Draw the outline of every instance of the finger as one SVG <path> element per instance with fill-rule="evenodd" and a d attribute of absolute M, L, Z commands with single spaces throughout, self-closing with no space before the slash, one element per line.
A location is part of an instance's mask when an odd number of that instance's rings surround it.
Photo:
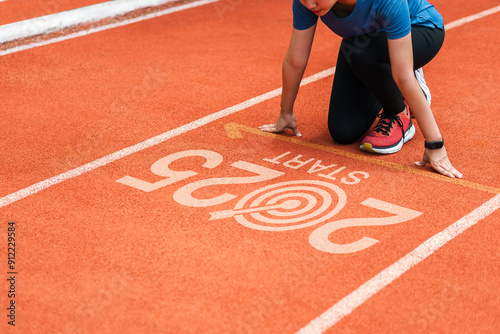
<path fill-rule="evenodd" d="M 259 129 L 263 130 L 267 130 L 274 126 L 274 124 L 264 124 L 266 125 L 259 126 Z"/>
<path fill-rule="evenodd" d="M 462 178 L 463 174 L 459 172 L 459 171 L 455 169 L 449 160 L 450 159 L 445 158 L 444 159 L 440 161 L 436 164 L 446 171 L 446 173 L 445 175 L 452 177 Z"/>
<path fill-rule="evenodd" d="M 455 177 L 460 178 L 464 177 L 463 176 L 463 174 L 454 168 L 453 167 L 453 171 L 452 172 L 454 176 L 455 174 Z"/>
<path fill-rule="evenodd" d="M 438 165 L 435 165 L 431 164 L 432 168 L 441 174 L 449 177 L 454 178 L 454 175 L 452 174 L 442 167 Z"/>
<path fill-rule="evenodd" d="M 437 171 L 443 175 L 447 176 L 451 178 L 455 178 L 455 176 L 452 172 L 453 167 L 450 164 L 451 168 L 446 166 L 446 163 L 445 166 L 437 164 L 431 164 L 432 168 Z"/>
<path fill-rule="evenodd" d="M 452 166 L 450 165 L 451 169 L 450 167 L 449 172 L 455 176 L 457 178 L 462 178 L 463 176 L 463 174 L 461 173 Z"/>
<path fill-rule="evenodd" d="M 258 128 L 262 131 L 269 132 L 280 132 L 275 124 L 268 124 L 266 125 L 261 126 Z"/>
<path fill-rule="evenodd" d="M 303 136 L 302 135 L 298 129 L 297 127 L 294 129 L 293 130 L 294 134 L 299 137 Z"/>
<path fill-rule="evenodd" d="M 427 158 L 424 153 L 424 155 L 421 161 L 414 162 L 416 163 L 414 164 L 420 167 L 425 167 L 429 162 Z"/>
<path fill-rule="evenodd" d="M 455 178 L 455 175 L 453 174 L 449 171 L 445 169 L 441 168 L 441 170 L 439 171 L 442 175 L 447 176 L 451 178 Z"/>
<path fill-rule="evenodd" d="M 414 164 L 420 167 L 425 167 L 427 163 L 423 160 L 421 161 L 414 162 L 416 163 Z"/>

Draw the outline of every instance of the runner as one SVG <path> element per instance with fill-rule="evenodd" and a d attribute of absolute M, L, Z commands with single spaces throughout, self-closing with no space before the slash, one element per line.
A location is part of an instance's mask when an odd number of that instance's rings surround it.
<path fill-rule="evenodd" d="M 365 151 L 386 154 L 398 152 L 404 144 L 413 138 L 416 131 L 411 119 L 411 114 L 416 118 L 425 139 L 425 149 L 422 160 L 415 164 L 422 167 L 429 164 L 442 175 L 461 178 L 462 174 L 454 168 L 448 158 L 442 137 L 430 107 L 431 96 L 425 82 L 421 68 L 434 58 L 442 46 L 445 36 L 442 15 L 425 0 L 293 0 L 293 31 L 289 48 L 283 63 L 283 89 L 280 114 L 276 123 L 260 126 L 261 131 L 276 132 L 291 128 L 296 136 L 301 136 L 293 112 L 293 106 L 309 56 L 317 24 L 318 16 L 334 32 L 343 38 L 338 55 L 335 75 L 330 102 L 328 124 L 332 138 L 339 144 L 350 144 L 363 137 L 360 148 Z M 381 118 L 372 132 L 366 134 L 379 114 Z"/>

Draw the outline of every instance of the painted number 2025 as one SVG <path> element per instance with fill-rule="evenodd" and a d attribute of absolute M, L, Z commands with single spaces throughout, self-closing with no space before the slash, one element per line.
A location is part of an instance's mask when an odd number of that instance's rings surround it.
<path fill-rule="evenodd" d="M 397 224 L 411 220 L 421 215 L 421 212 L 416 211 L 372 198 L 368 198 L 360 204 L 391 214 L 393 216 L 376 218 L 353 218 L 327 222 L 315 229 L 309 237 L 310 244 L 317 249 L 329 253 L 338 254 L 358 252 L 374 245 L 378 240 L 368 237 L 364 237 L 357 241 L 347 244 L 338 244 L 332 241 L 331 235 L 340 229 L 367 226 L 376 226 Z M 257 183 L 272 180 L 284 175 L 283 172 L 240 160 L 230 164 L 231 167 L 251 173 L 251 176 L 209 178 L 195 181 L 181 187 L 173 193 L 173 199 L 181 205 L 189 207 L 208 207 L 222 204 L 237 198 L 235 194 L 225 193 L 209 198 L 195 198 L 193 194 L 198 190 L 209 186 L 220 185 L 232 185 Z M 158 160 L 150 167 L 153 173 L 165 179 L 155 182 L 149 182 L 130 176 L 121 177 L 117 182 L 146 192 L 151 192 L 197 175 L 195 171 L 177 171 L 170 169 L 170 165 L 177 160 L 190 157 L 202 157 L 205 161 L 200 165 L 208 169 L 212 169 L 220 165 L 223 161 L 223 157 L 218 153 L 206 150 L 190 150 L 174 153 Z M 245 225 L 252 228 L 266 230 L 255 224 Z M 337 194 L 345 197 L 344 191 L 337 187 Z M 272 230 L 279 231 L 280 227 Z M 302 228 L 299 224 L 296 228 Z M 285 228 L 289 230 L 295 228 Z"/>

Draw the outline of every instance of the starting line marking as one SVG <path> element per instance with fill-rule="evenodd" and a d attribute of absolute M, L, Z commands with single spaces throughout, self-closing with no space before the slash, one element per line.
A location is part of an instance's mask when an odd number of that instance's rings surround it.
<path fill-rule="evenodd" d="M 405 172 L 409 172 L 415 174 L 458 185 L 495 194 L 500 194 L 500 189 L 485 185 L 476 183 L 462 179 L 452 178 L 411 165 L 403 165 L 388 161 L 375 158 L 371 156 L 353 153 L 336 148 L 332 146 L 327 146 L 305 141 L 294 137 L 290 137 L 272 133 L 264 132 L 258 129 L 235 123 L 229 123 L 224 126 L 229 138 L 242 138 L 241 131 L 243 131 L 292 143 L 332 153 L 338 155 L 378 165 Z"/>

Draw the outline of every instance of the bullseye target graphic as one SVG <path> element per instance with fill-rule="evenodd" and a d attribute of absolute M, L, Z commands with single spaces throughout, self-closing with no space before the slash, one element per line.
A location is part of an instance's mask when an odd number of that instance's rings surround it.
<path fill-rule="evenodd" d="M 298 180 L 273 184 L 256 190 L 243 197 L 232 210 L 219 211 L 210 213 L 212 220 L 218 219 L 233 218 L 239 223 L 249 228 L 267 231 L 285 231 L 305 228 L 325 221 L 333 217 L 346 205 L 346 193 L 336 185 L 326 182 L 311 180 Z"/>

